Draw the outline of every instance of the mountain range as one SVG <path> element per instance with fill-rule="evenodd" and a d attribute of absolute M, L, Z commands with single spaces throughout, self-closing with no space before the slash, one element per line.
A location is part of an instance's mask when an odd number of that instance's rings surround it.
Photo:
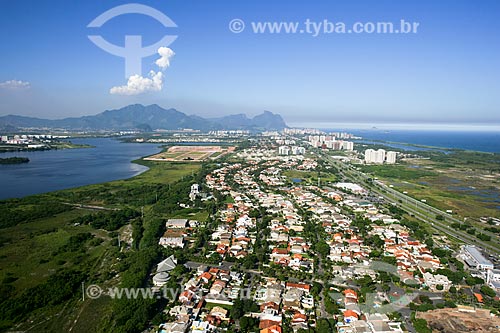
<path fill-rule="evenodd" d="M 22 116 L 10 115 L 0 117 L 0 130 L 4 131 L 21 128 L 54 128 L 72 130 L 131 130 L 138 129 L 146 131 L 161 129 L 172 130 L 186 128 L 205 131 L 210 130 L 249 130 L 253 131 L 266 130 L 279 130 L 288 127 L 280 115 L 267 111 L 252 118 L 247 117 L 244 113 L 216 118 L 204 118 L 194 115 L 188 115 L 173 108 L 165 109 L 155 104 L 146 106 L 139 104 L 134 104 L 118 109 L 105 111 L 96 115 L 53 120 Z"/>

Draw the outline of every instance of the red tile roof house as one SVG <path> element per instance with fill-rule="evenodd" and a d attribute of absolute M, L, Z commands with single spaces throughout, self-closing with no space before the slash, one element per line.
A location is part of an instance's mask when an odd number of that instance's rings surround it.
<path fill-rule="evenodd" d="M 274 263 L 275 263 L 282 266 L 288 266 L 290 261 L 290 257 L 283 257 L 281 258 L 280 258 L 274 261 Z"/>
<path fill-rule="evenodd" d="M 281 325 L 281 322 L 269 320 L 261 320 L 259 324 L 259 327 L 261 330 L 275 326 L 277 326 Z"/>
<path fill-rule="evenodd" d="M 356 292 L 354 290 L 350 289 L 347 289 L 343 291 L 344 297 L 345 295 L 344 303 L 347 304 L 354 304 L 358 303 L 358 296 Z"/>
<path fill-rule="evenodd" d="M 192 291 L 190 290 L 185 290 L 180 294 L 179 299 L 180 302 L 186 305 L 191 303 L 192 302 L 195 295 L 196 294 Z"/>
<path fill-rule="evenodd" d="M 287 248 L 274 248 L 272 251 L 271 257 L 276 257 L 276 258 L 288 256 L 289 252 L 289 249 Z"/>
<path fill-rule="evenodd" d="M 260 333 L 282 333 L 282 328 L 278 325 L 274 325 L 267 328 L 261 330 Z"/>
<path fill-rule="evenodd" d="M 237 259 L 240 259 L 245 258 L 248 254 L 248 252 L 246 251 L 241 251 L 237 253 L 233 256 Z"/>
<path fill-rule="evenodd" d="M 210 294 L 216 295 L 220 294 L 225 287 L 227 283 L 221 280 L 216 280 L 211 287 L 210 292 Z"/>
<path fill-rule="evenodd" d="M 263 312 L 267 310 L 274 310 L 271 312 L 273 312 L 277 313 L 279 310 L 279 304 L 277 304 L 274 302 L 266 302 L 260 305 L 260 311 Z"/>
<path fill-rule="evenodd" d="M 299 313 L 297 313 L 293 316 L 292 323 L 292 324 L 297 323 L 302 323 L 307 321 L 307 316 L 303 314 Z"/>
<path fill-rule="evenodd" d="M 349 322 L 357 321 L 359 317 L 357 313 L 351 310 L 347 310 L 343 312 L 344 320 L 345 323 L 351 323 Z"/>
<path fill-rule="evenodd" d="M 302 290 L 307 293 L 309 293 L 311 288 L 311 286 L 307 284 L 297 283 L 293 283 L 287 282 L 286 285 L 286 289 L 289 289 L 294 288 Z"/>
<path fill-rule="evenodd" d="M 228 250 L 228 247 L 226 245 L 222 244 L 218 244 L 216 250 L 217 253 L 222 256 L 226 254 Z"/>
<path fill-rule="evenodd" d="M 204 272 L 198 279 L 203 281 L 203 283 L 207 283 L 213 279 L 214 279 L 214 276 L 208 272 Z"/>
<path fill-rule="evenodd" d="M 303 314 L 299 313 L 295 313 L 297 314 L 294 314 L 291 324 L 294 330 L 302 329 L 307 330 L 308 326 L 307 321 L 307 316 Z"/>

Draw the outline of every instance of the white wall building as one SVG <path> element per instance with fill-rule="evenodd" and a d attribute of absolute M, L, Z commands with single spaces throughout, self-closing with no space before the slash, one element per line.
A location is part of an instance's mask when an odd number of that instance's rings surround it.
<path fill-rule="evenodd" d="M 492 288 L 498 291 L 500 291 L 500 269 L 492 269 L 487 271 L 487 284 Z"/>
<path fill-rule="evenodd" d="M 354 148 L 354 143 L 351 141 L 342 141 L 342 148 L 343 150 L 352 151 Z"/>
<path fill-rule="evenodd" d="M 189 196 L 189 197 L 191 201 L 194 201 L 199 193 L 200 193 L 199 190 L 200 189 L 199 184 L 192 184 L 191 189 Z"/>
<path fill-rule="evenodd" d="M 159 245 L 161 245 L 164 247 L 174 247 L 183 248 L 184 246 L 184 242 L 183 237 L 161 237 L 159 241 Z"/>
<path fill-rule="evenodd" d="M 186 219 L 169 219 L 168 221 L 167 219 L 166 226 L 168 228 L 185 228 L 187 225 L 188 220 Z"/>
<path fill-rule="evenodd" d="M 375 150 L 371 149 L 367 149 L 365 152 L 365 162 L 368 163 L 382 164 L 384 163 L 386 151 L 382 149 Z"/>
<path fill-rule="evenodd" d="M 292 154 L 295 155 L 301 155 L 305 154 L 306 150 L 304 147 L 296 146 L 292 146 L 291 149 Z"/>
<path fill-rule="evenodd" d="M 278 154 L 281 155 L 289 155 L 290 153 L 290 148 L 287 146 L 280 146 L 278 149 Z"/>
<path fill-rule="evenodd" d="M 386 155 L 386 163 L 389 164 L 394 164 L 396 163 L 397 153 L 398 152 L 392 151 L 388 151 Z"/>
<path fill-rule="evenodd" d="M 336 140 L 336 137 L 332 135 L 312 135 L 308 137 L 309 144 L 315 147 L 321 147 L 336 150 L 343 150 L 352 151 L 354 148 L 354 143 L 350 141 Z"/>
<path fill-rule="evenodd" d="M 448 291 L 452 284 L 451 282 L 446 276 L 438 274 L 434 275 L 428 272 L 424 272 L 423 275 L 424 280 L 425 284 L 429 287 L 430 290 L 435 292 L 437 291 L 441 291 L 436 287 L 440 284 L 443 288 L 442 291 Z"/>
<path fill-rule="evenodd" d="M 388 164 L 395 164 L 396 162 L 397 152 L 391 151 L 387 151 L 387 152 L 383 149 L 374 150 L 372 149 L 369 149 L 365 150 L 365 163 L 383 164 L 384 162 Z"/>
<path fill-rule="evenodd" d="M 480 270 L 488 270 L 494 268 L 494 264 L 489 260 L 485 258 L 482 254 L 475 246 L 470 245 L 466 245 L 462 247 L 461 254 L 467 265 L 473 268 Z"/>

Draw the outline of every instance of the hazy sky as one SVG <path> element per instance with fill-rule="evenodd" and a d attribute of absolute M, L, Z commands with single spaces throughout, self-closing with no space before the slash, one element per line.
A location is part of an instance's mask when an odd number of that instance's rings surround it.
<path fill-rule="evenodd" d="M 113 18 L 99 28 L 87 28 L 88 24 L 102 12 L 128 1 L 76 0 L 0 0 L 0 115 L 15 114 L 54 118 L 93 114 L 134 103 L 157 103 L 164 107 L 174 107 L 189 114 L 213 116 L 235 113 L 257 114 L 266 109 L 281 114 L 291 124 L 334 122 L 475 123 L 500 124 L 500 1 L 492 0 L 449 1 L 417 0 L 410 1 L 336 0 L 320 1 L 274 0 L 184 0 L 136 1 L 157 8 L 177 24 L 177 28 L 166 28 L 153 18 L 144 15 L 130 14 Z M 131 96 L 110 94 L 110 88 L 127 84 L 123 58 L 110 55 L 96 46 L 86 36 L 90 34 L 101 35 L 112 44 L 123 45 L 125 35 L 142 35 L 144 45 L 154 44 L 166 34 L 179 36 L 169 47 L 176 53 L 165 71 L 162 90 Z M 251 21 L 303 22 L 308 19 L 315 22 L 344 22 L 349 26 L 356 22 L 413 21 L 420 23 L 417 34 L 321 34 L 315 37 L 310 34 L 258 34 L 252 32 Z M 158 70 L 155 64 L 158 54 L 142 59 L 143 76 L 147 77 L 150 70 Z M 236 18 L 243 20 L 246 26 L 244 31 L 236 34 L 229 30 L 229 22 Z"/>

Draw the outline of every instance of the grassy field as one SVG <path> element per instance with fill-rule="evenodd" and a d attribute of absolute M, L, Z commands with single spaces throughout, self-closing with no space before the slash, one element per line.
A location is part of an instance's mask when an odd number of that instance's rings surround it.
<path fill-rule="evenodd" d="M 200 168 L 200 164 L 190 163 L 172 163 L 144 161 L 135 161 L 150 168 L 148 171 L 137 176 L 126 180 L 116 182 L 117 185 L 127 185 L 141 183 L 172 183 L 182 178 L 182 177 L 196 173 Z"/>
<path fill-rule="evenodd" d="M 316 184 L 318 179 L 318 172 L 314 171 L 289 170 L 284 170 L 283 175 L 290 179 L 294 178 L 299 179 L 306 182 L 311 182 Z M 337 178 L 334 174 L 323 172 L 319 172 L 319 178 L 320 176 L 322 182 L 335 182 Z"/>
<path fill-rule="evenodd" d="M 425 199 L 430 204 L 444 210 L 452 210 L 459 215 L 465 217 L 478 217 L 485 216 L 500 217 L 500 155 L 494 154 L 459 151 L 452 151 L 447 153 L 437 152 L 418 152 L 429 159 L 407 159 L 396 165 L 375 165 L 359 166 L 362 171 L 384 180 L 389 184 L 400 191 L 406 191 L 410 195 L 419 199 Z"/>
<path fill-rule="evenodd" d="M 158 187 L 173 183 L 185 177 L 196 173 L 200 168 L 200 164 L 194 163 L 156 162 L 151 161 L 137 160 L 136 163 L 149 167 L 148 171 L 129 179 L 115 181 L 104 183 L 85 186 L 46 194 L 63 201 L 78 204 L 104 206 L 114 208 L 119 208 L 125 205 L 132 206 L 145 206 L 150 204 L 146 198 L 154 193 Z M 141 203 L 141 198 L 145 199 Z"/>
<path fill-rule="evenodd" d="M 184 209 L 172 215 L 166 215 L 165 218 L 182 218 L 192 220 L 196 220 L 201 222 L 205 222 L 208 218 L 208 212 L 204 210 L 200 210 Z"/>
<path fill-rule="evenodd" d="M 88 213 L 88 211 L 80 210 L 72 210 L 72 211 L 60 214 L 52 218 L 39 220 L 31 223 L 22 224 L 2 230 L 2 245 L 0 249 L 0 278 L 3 282 L 7 277 L 16 279 L 12 284 L 18 292 L 38 284 L 45 279 L 57 269 L 63 266 L 71 266 L 75 264 L 74 259 L 70 253 L 59 253 L 54 255 L 68 240 L 71 236 L 83 232 L 90 232 L 103 239 L 103 233 L 94 230 L 89 226 L 83 226 L 75 227 L 68 224 L 74 218 Z M 99 256 L 101 249 L 97 246 L 89 251 L 90 256 Z"/>

